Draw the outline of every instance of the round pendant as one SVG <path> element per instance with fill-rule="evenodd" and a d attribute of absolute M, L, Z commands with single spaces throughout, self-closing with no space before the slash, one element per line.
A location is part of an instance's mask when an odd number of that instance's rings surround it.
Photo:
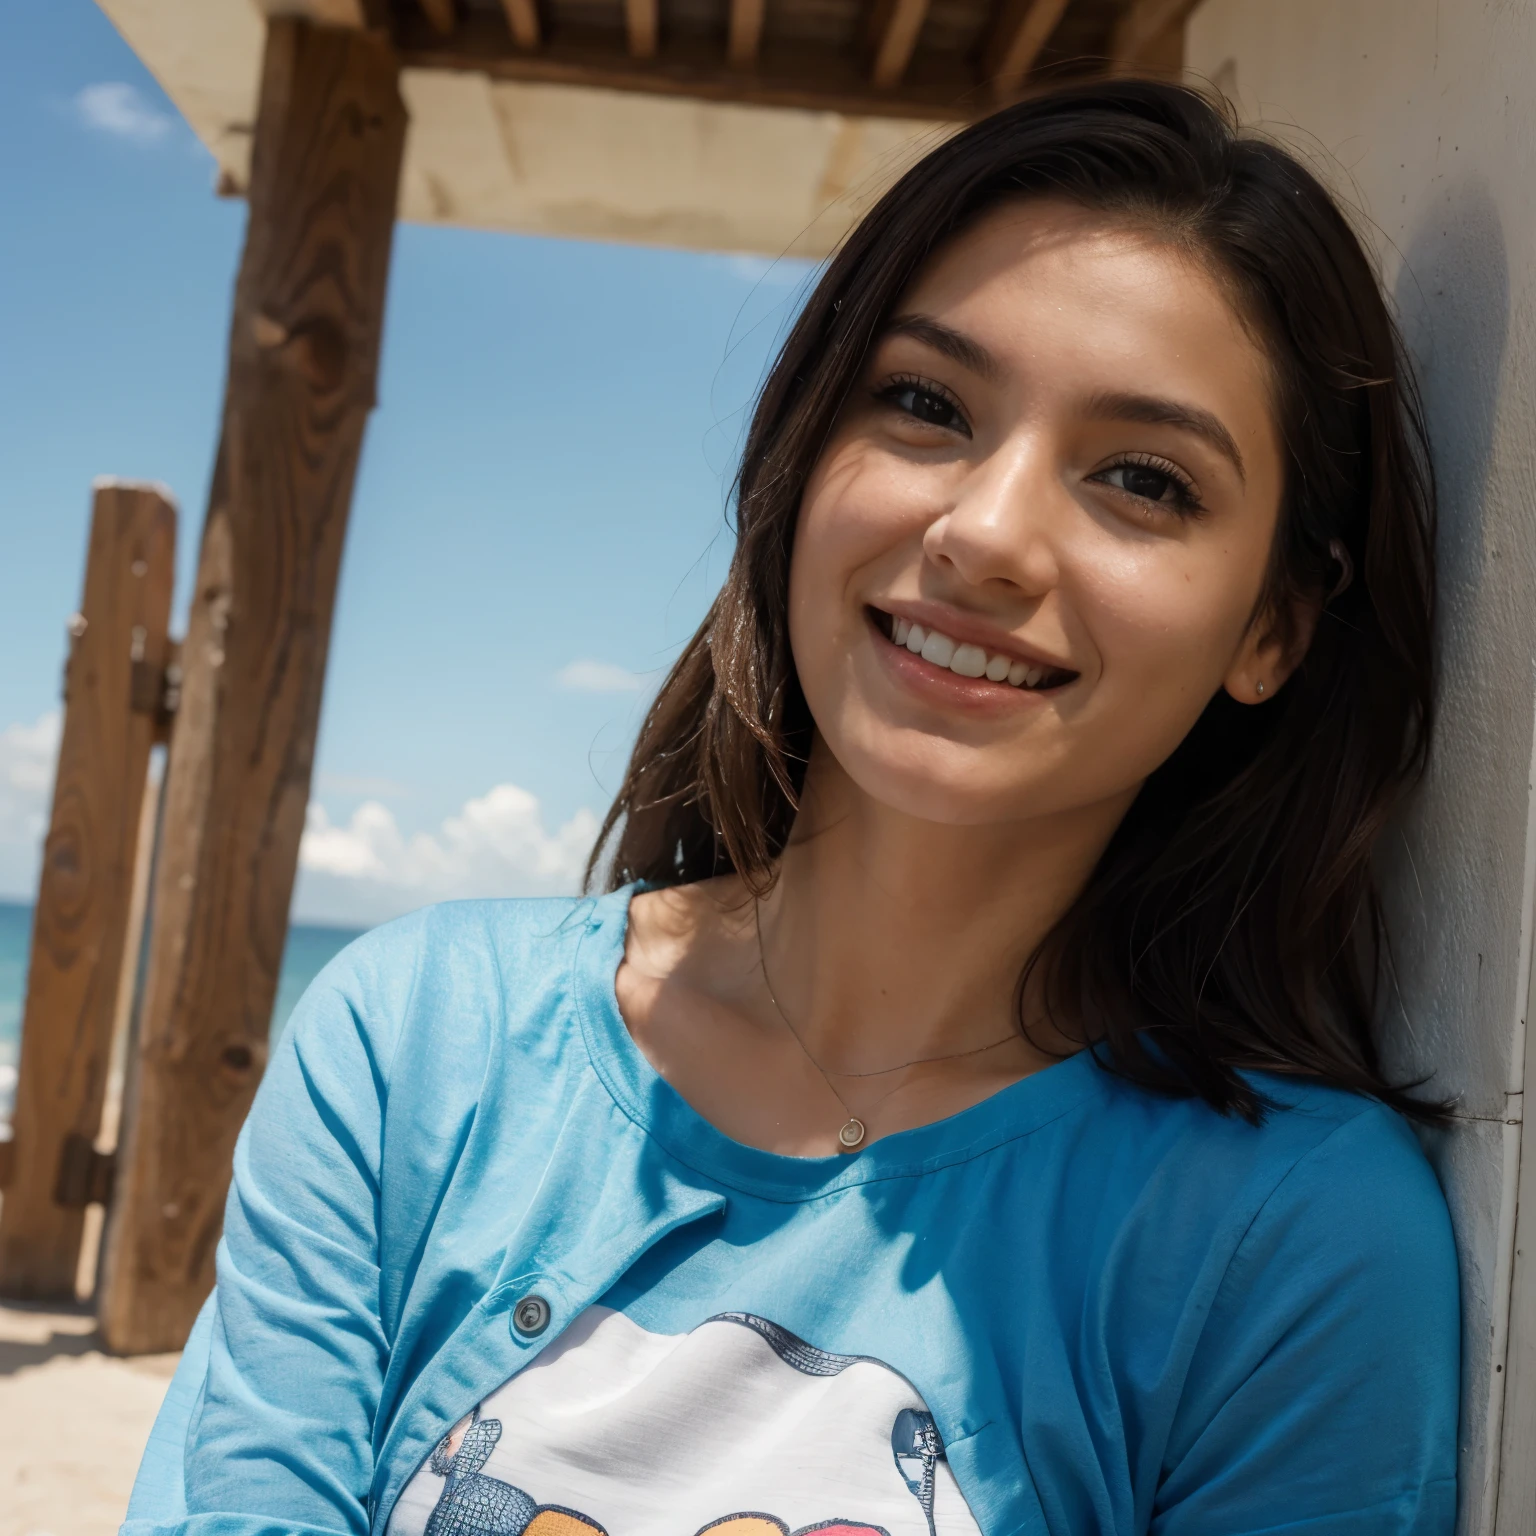
<path fill-rule="evenodd" d="M 863 1123 L 855 1117 L 850 1116 L 846 1123 L 841 1127 L 838 1133 L 838 1139 L 843 1148 L 850 1150 L 856 1148 L 864 1141 L 866 1134 L 866 1129 Z"/>

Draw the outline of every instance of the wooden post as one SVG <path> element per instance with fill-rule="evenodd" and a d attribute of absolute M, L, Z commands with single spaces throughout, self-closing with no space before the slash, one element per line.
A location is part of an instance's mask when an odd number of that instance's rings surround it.
<path fill-rule="evenodd" d="M 85 1205 L 102 1190 L 94 1179 L 93 1146 L 101 1119 L 121 972 L 138 958 L 126 952 L 141 807 L 161 700 L 174 569 L 176 509 L 159 488 L 106 481 L 96 485 L 81 609 L 72 619 L 63 730 L 32 934 L 9 1176 L 0 1210 L 0 1292 L 13 1297 L 73 1300 Z"/>
<path fill-rule="evenodd" d="M 182 659 L 182 694 L 171 747 L 139 1031 L 129 1067 L 115 1194 L 108 1221 L 99 1316 L 107 1347 L 127 1354 L 179 1348 L 209 1288 L 235 1139 L 262 1072 L 306 807 L 344 529 L 367 416 L 372 405 L 406 117 L 391 49 L 371 35 L 275 19 L 268 33 L 255 140 L 246 244 L 236 289 L 222 435 Z"/>
<path fill-rule="evenodd" d="M 147 779 L 140 814 L 123 957 L 114 1007 L 105 1094 L 93 1155 L 86 1163 L 85 1192 L 90 1202 L 86 1206 L 75 1285 L 76 1298 L 93 1298 L 99 1269 L 106 1204 L 110 1201 L 123 1096 L 123 1071 L 134 1017 L 147 917 L 148 889 L 157 845 L 163 775 Z M 179 646 L 173 641 L 169 648 L 167 697 L 170 702 L 179 695 Z M 168 735 L 171 714 L 161 716 Z"/>

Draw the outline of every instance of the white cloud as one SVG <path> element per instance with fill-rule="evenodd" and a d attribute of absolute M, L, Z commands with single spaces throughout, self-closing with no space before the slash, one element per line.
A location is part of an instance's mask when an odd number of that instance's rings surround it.
<path fill-rule="evenodd" d="M 390 810 L 376 799 L 363 803 L 344 824 L 334 823 L 320 803 L 311 803 L 300 848 L 300 884 L 296 910 L 305 920 L 357 924 L 375 922 L 433 901 L 466 897 L 572 894 L 579 889 L 583 867 L 598 830 L 597 818 L 585 808 L 552 832 L 546 830 L 538 798 L 514 784 L 502 784 L 469 801 L 434 832 L 404 836 Z"/>
<path fill-rule="evenodd" d="M 0 731 L 0 892 L 28 901 L 34 893 L 50 802 L 61 727 L 61 714 L 56 710 L 47 712 L 30 724 L 15 723 Z"/>
<path fill-rule="evenodd" d="M 552 831 L 547 830 L 537 797 L 514 784 L 502 784 L 468 801 L 432 833 L 402 834 L 392 812 L 377 797 L 365 800 L 345 823 L 334 823 L 318 801 L 310 805 L 300 851 L 300 877 L 295 908 L 300 919 L 363 926 L 434 901 L 461 897 L 570 894 L 578 891 L 585 860 L 598 831 L 597 817 L 584 808 Z M 33 900 L 51 796 L 61 725 L 56 709 L 28 724 L 17 723 L 0 730 L 0 897 Z"/>
<path fill-rule="evenodd" d="M 632 672 L 615 664 L 591 659 L 571 661 L 556 674 L 556 682 L 563 688 L 574 691 L 604 693 L 644 691 L 654 683 L 657 674 Z"/>
<path fill-rule="evenodd" d="M 150 144 L 163 140 L 174 128 L 174 119 L 148 102 L 133 85 L 123 82 L 103 82 L 84 87 L 73 99 L 73 107 L 81 122 L 91 129 L 140 144 Z"/>
<path fill-rule="evenodd" d="M 45 795 L 52 785 L 62 725 L 61 711 L 53 710 L 45 713 L 30 725 L 14 724 L 0 733 L 0 793 L 9 790 L 23 797 Z"/>

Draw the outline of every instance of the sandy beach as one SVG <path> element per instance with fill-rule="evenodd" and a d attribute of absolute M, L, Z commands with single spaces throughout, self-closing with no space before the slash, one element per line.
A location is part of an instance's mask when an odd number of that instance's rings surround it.
<path fill-rule="evenodd" d="M 111 1536 L 122 1520 L 139 1457 L 179 1356 L 173 1353 L 122 1360 L 102 1353 L 91 1312 L 86 1309 L 29 1308 L 15 1303 L 0 1307 L 0 1536 Z"/>

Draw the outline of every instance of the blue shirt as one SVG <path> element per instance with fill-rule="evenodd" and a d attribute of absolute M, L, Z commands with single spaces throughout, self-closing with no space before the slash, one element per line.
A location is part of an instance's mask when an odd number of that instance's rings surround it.
<path fill-rule="evenodd" d="M 824 1351 L 882 1361 L 912 1384 L 933 1415 L 957 1483 L 984 1534 L 1239 1536 L 1239 1532 L 1448 1533 L 1454 1528 L 1459 1284 L 1447 1213 L 1436 1182 L 1407 1126 L 1381 1105 L 1328 1088 L 1266 1077 L 1260 1085 L 1281 1105 L 1259 1127 L 1122 1083 L 1081 1052 L 944 1121 L 881 1139 L 852 1156 L 795 1159 L 741 1146 L 709 1126 L 660 1079 L 630 1039 L 613 996 L 630 892 L 593 902 L 469 902 L 430 909 L 367 935 L 332 963 L 308 991 L 274 1057 L 237 1150 L 216 1282 L 157 1421 L 123 1529 L 127 1536 L 268 1536 L 383 1531 L 399 1492 L 455 1423 L 534 1359 L 592 1304 L 633 1305 L 649 1294 L 675 1323 L 729 1290 L 732 1309 L 759 1314 Z M 513 1325 L 518 1302 L 533 1295 L 548 1303 L 550 1324 L 532 1336 Z"/>

